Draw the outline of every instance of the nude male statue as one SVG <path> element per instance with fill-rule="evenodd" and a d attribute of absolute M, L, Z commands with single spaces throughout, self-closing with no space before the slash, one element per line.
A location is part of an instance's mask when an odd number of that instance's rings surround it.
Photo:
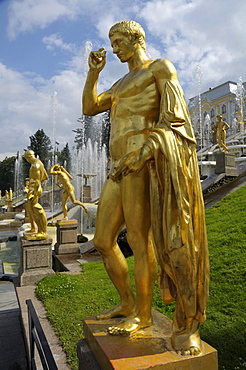
<path fill-rule="evenodd" d="M 192 355 L 200 353 L 201 347 L 199 332 L 199 323 L 205 321 L 205 307 L 208 291 L 208 263 L 204 211 L 195 149 L 196 143 L 192 129 L 186 103 L 178 79 L 175 67 L 166 59 L 152 60 L 147 56 L 145 48 L 145 33 L 141 26 L 133 21 L 122 21 L 110 28 L 109 36 L 113 50 L 122 63 L 128 63 L 129 72 L 118 81 L 107 91 L 97 96 L 98 77 L 106 62 L 106 51 L 102 48 L 91 53 L 89 57 L 89 70 L 83 94 L 83 114 L 88 115 L 95 115 L 110 109 L 111 124 L 110 147 L 112 167 L 101 194 L 98 209 L 94 245 L 101 255 L 106 269 L 120 296 L 120 302 L 117 306 L 98 315 L 97 319 L 106 319 L 121 315 L 126 317 L 121 323 L 108 329 L 109 335 L 131 334 L 142 328 L 152 325 L 151 307 L 154 283 L 157 271 L 156 257 L 162 269 L 159 279 L 161 293 L 165 303 L 177 300 L 175 316 L 173 323 L 172 345 L 182 354 Z M 116 242 L 117 236 L 124 224 L 126 225 L 128 241 L 134 253 L 134 269 L 136 289 L 136 302 L 133 295 L 128 274 L 128 265 Z"/>
<path fill-rule="evenodd" d="M 49 174 L 56 175 L 59 182 L 56 183 L 58 187 L 63 188 L 64 191 L 62 197 L 62 205 L 63 213 L 64 217 L 63 220 L 68 220 L 67 211 L 68 211 L 66 203 L 68 199 L 69 198 L 70 198 L 73 204 L 79 205 L 83 207 L 86 213 L 88 210 L 86 206 L 81 202 L 75 199 L 74 191 L 74 187 L 70 182 L 73 178 L 66 170 L 64 167 L 58 164 L 54 164 L 51 168 L 50 167 Z"/>
<path fill-rule="evenodd" d="M 221 114 L 218 114 L 216 123 L 213 127 L 212 133 L 213 132 L 217 131 L 216 132 L 218 146 L 220 147 L 221 151 L 226 152 L 228 152 L 228 148 L 226 146 L 226 129 L 227 131 L 230 127 L 227 122 L 223 121 L 222 116 Z"/>
<path fill-rule="evenodd" d="M 24 157 L 31 165 L 29 172 L 29 182 L 27 190 L 27 212 L 30 219 L 31 226 L 31 230 L 24 232 L 25 238 L 44 239 L 48 238 L 47 229 L 47 221 L 45 212 L 42 206 L 38 203 L 39 198 L 42 194 L 42 189 L 41 182 L 45 181 L 48 177 L 47 173 L 42 162 L 37 158 L 36 159 L 35 154 L 32 150 L 28 150 L 24 152 Z M 38 230 L 36 230 L 36 225 L 37 227 Z"/>

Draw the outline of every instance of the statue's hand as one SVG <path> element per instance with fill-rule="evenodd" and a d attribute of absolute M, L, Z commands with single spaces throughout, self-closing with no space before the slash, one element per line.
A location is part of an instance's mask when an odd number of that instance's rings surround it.
<path fill-rule="evenodd" d="M 104 48 L 101 48 L 97 51 L 92 51 L 89 56 L 89 66 L 91 70 L 95 70 L 98 72 L 100 72 L 104 67 L 106 63 L 106 50 L 105 52 Z"/>
<path fill-rule="evenodd" d="M 29 191 L 27 198 L 28 200 L 32 200 L 34 198 L 34 194 L 32 190 L 30 193 Z"/>
<path fill-rule="evenodd" d="M 127 155 L 122 158 L 117 167 L 110 175 L 109 173 L 109 177 L 115 181 L 117 181 L 123 174 L 123 176 L 127 176 L 128 174 L 133 172 L 138 173 L 144 167 L 146 163 L 152 156 L 149 148 L 145 148 L 141 148 L 132 152 L 128 153 Z"/>

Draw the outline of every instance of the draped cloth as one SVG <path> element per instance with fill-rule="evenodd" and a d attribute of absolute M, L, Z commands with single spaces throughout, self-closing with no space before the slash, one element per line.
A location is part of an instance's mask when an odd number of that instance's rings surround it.
<path fill-rule="evenodd" d="M 180 330 L 185 330 L 187 320 L 195 319 L 199 322 L 204 322 L 206 317 L 206 304 L 208 297 L 209 275 L 209 265 L 204 206 L 196 153 L 196 143 L 185 98 L 178 81 L 168 80 L 165 84 L 162 96 L 159 122 L 153 129 L 145 145 L 149 146 L 153 154 L 154 160 L 149 162 L 151 209 L 151 220 L 152 230 L 157 257 L 161 270 L 159 277 L 159 284 L 162 297 L 165 303 L 169 303 L 175 300 L 177 301 L 176 312 L 176 321 Z"/>

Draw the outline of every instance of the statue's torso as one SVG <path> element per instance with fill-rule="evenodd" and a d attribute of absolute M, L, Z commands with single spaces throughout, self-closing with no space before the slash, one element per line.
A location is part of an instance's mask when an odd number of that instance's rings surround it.
<path fill-rule="evenodd" d="M 150 63 L 141 66 L 143 67 L 139 70 L 135 70 L 131 71 L 127 74 L 113 86 L 112 90 L 111 123 L 110 150 L 113 161 L 117 160 L 129 152 L 140 148 L 146 140 L 153 125 L 153 123 L 158 121 L 160 101 L 160 96 L 155 79 L 151 71 Z"/>

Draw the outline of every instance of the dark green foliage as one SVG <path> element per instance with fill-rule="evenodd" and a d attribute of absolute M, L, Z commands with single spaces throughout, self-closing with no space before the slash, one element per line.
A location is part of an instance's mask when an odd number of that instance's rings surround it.
<path fill-rule="evenodd" d="M 55 153 L 55 157 L 57 157 L 57 163 L 58 163 L 66 168 L 66 169 L 69 173 L 71 169 L 71 156 L 68 144 L 68 142 L 64 148 L 63 148 L 61 152 L 57 151 Z"/>
<path fill-rule="evenodd" d="M 79 122 L 81 125 L 82 126 L 76 129 L 72 130 L 76 135 L 74 140 L 76 149 L 78 149 L 82 148 L 82 145 L 86 143 L 88 139 L 94 137 L 94 135 L 93 135 L 95 130 L 93 124 L 93 117 L 83 115 L 76 121 Z"/>
<path fill-rule="evenodd" d="M 9 190 L 11 187 L 13 191 L 14 190 L 14 186 L 15 168 L 15 164 L 16 156 L 11 156 L 13 157 L 7 157 L 2 161 L 0 161 L 0 189 L 3 195 L 5 194 L 5 190 Z"/>
<path fill-rule="evenodd" d="M 61 155 L 62 155 L 64 159 L 63 163 L 60 163 L 64 166 L 66 160 L 66 168 L 68 172 L 71 170 L 71 159 L 72 159 L 68 144 L 67 142 L 66 145 L 63 149 L 62 148 Z"/>
<path fill-rule="evenodd" d="M 47 168 L 49 159 L 51 160 L 52 152 L 51 154 L 52 148 L 51 141 L 50 139 L 45 133 L 43 129 L 38 129 L 35 134 L 29 137 L 30 139 L 30 144 L 27 148 L 33 150 L 36 156 L 40 157 L 39 158 L 43 163 L 45 167 L 46 168 Z"/>
<path fill-rule="evenodd" d="M 81 127 L 74 130 L 71 130 L 76 134 L 74 140 L 76 149 L 80 149 L 89 139 L 94 143 L 95 141 L 101 144 L 106 146 L 106 152 L 109 157 L 109 146 L 110 124 L 110 111 L 104 112 L 99 120 L 98 117 L 93 117 L 82 115 L 77 121 L 81 123 Z"/>

